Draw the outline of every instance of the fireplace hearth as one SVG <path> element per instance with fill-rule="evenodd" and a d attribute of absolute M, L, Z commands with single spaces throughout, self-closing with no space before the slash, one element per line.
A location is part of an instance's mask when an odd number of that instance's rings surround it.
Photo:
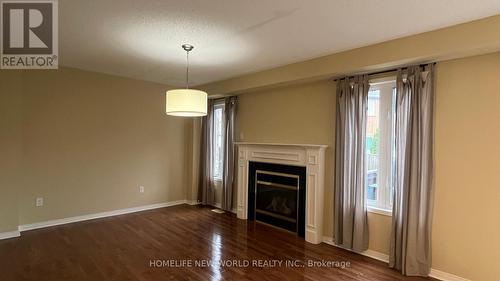
<path fill-rule="evenodd" d="M 305 179 L 306 171 L 305 167 L 267 163 L 253 162 L 249 162 L 249 201 L 254 203 L 248 205 L 248 209 L 249 219 L 283 229 L 295 233 L 304 238 L 305 230 Z"/>

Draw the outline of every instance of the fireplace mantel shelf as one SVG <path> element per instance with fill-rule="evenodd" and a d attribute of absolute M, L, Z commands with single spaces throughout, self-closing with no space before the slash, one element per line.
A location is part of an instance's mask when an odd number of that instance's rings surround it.
<path fill-rule="evenodd" d="M 251 145 L 270 146 L 282 146 L 299 147 L 303 147 L 308 148 L 306 147 L 313 148 L 327 148 L 328 146 L 329 145 L 319 144 L 298 144 L 278 143 L 267 143 L 247 142 L 235 142 L 236 145 Z"/>
<path fill-rule="evenodd" d="M 248 219 L 248 172 L 249 162 L 259 162 L 298 166 L 306 167 L 306 188 L 305 230 L 305 241 L 312 243 L 317 244 L 322 242 L 324 194 L 325 160 L 325 151 L 329 145 L 313 144 L 297 144 L 242 142 L 236 142 L 238 162 L 237 185 L 238 200 L 237 201 L 237 217 L 241 219 Z"/>

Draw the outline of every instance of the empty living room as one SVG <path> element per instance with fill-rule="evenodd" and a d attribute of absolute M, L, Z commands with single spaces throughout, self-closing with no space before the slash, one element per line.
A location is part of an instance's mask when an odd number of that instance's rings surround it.
<path fill-rule="evenodd" d="M 500 0 L 184 0 L 0 0 L 0 281 L 302 280 L 383 281 L 401 280 L 492 281 L 500 280 L 500 201 Z"/>

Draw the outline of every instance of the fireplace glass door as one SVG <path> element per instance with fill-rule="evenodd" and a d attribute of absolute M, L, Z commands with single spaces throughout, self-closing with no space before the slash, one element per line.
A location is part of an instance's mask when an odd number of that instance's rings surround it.
<path fill-rule="evenodd" d="M 298 175 L 259 170 L 257 170 L 255 184 L 255 216 L 256 220 L 265 223 L 280 227 L 293 232 L 297 232 L 299 216 L 298 208 L 299 206 L 299 188 L 300 180 Z"/>

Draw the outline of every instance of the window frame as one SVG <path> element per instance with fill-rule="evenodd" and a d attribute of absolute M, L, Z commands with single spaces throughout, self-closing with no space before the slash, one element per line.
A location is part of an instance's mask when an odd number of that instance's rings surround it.
<path fill-rule="evenodd" d="M 212 149 L 213 153 L 212 166 L 215 170 L 216 154 L 216 141 L 217 137 L 216 132 L 217 132 L 216 127 L 217 126 L 216 121 L 215 114 L 216 110 L 221 110 L 221 118 L 220 122 L 221 130 L 221 154 L 223 155 L 219 155 L 221 158 L 219 162 L 220 166 L 220 172 L 217 176 L 214 169 L 212 172 L 212 180 L 217 183 L 223 181 L 223 169 L 224 161 L 223 157 L 224 143 L 224 130 L 223 126 L 224 122 L 225 106 L 223 100 L 221 101 L 216 101 L 213 106 L 212 110 L 213 118 L 213 136 Z"/>
<path fill-rule="evenodd" d="M 388 216 L 392 216 L 392 193 L 393 188 L 391 185 L 392 180 L 393 158 L 393 154 L 390 153 L 386 160 L 391 167 L 389 172 L 386 172 L 385 179 L 385 186 L 381 187 L 379 178 L 383 175 L 377 174 L 377 183 L 378 187 L 376 191 L 376 196 L 377 200 L 372 200 L 368 199 L 368 182 L 365 183 L 366 206 L 368 212 Z M 376 90 L 382 95 L 379 85 L 390 83 L 394 83 L 393 89 L 391 92 L 391 112 L 394 113 L 395 86 L 396 77 L 392 75 L 369 80 L 369 84 L 370 86 L 369 91 Z M 391 127 L 389 128 L 391 137 L 389 150 L 393 152 L 394 138 L 394 114 L 392 114 L 390 121 Z M 379 116 L 382 114 L 390 114 L 390 112 L 382 112 L 379 107 Z M 366 168 L 365 175 L 368 176 L 368 165 Z M 367 104 L 367 119 L 369 110 Z M 367 159 L 368 153 L 365 153 L 365 159 Z M 377 168 L 380 172 L 380 163 Z"/>

